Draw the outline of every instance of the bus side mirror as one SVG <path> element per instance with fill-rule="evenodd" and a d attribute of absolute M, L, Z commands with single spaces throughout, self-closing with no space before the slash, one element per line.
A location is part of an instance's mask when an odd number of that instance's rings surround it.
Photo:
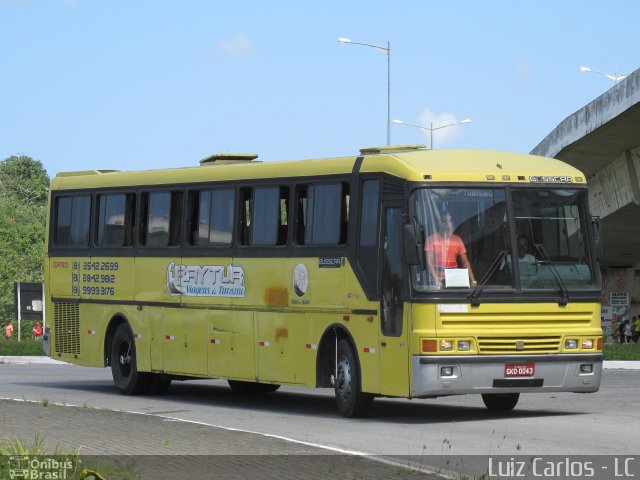
<path fill-rule="evenodd" d="M 425 262 L 424 257 L 423 235 L 421 226 L 417 222 L 412 222 L 403 226 L 403 237 L 405 261 L 410 265 L 415 265 L 424 266 Z"/>
<path fill-rule="evenodd" d="M 599 262 L 603 257 L 603 252 L 604 248 L 603 246 L 601 226 L 600 221 L 600 217 L 596 216 L 592 216 L 592 224 L 594 235 L 594 243 L 596 258 Z"/>

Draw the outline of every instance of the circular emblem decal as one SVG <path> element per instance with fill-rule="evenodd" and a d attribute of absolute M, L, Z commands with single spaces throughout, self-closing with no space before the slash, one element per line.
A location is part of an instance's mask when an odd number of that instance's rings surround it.
<path fill-rule="evenodd" d="M 304 264 L 298 264 L 295 268 L 293 274 L 293 280 L 294 290 L 297 296 L 302 297 L 306 293 L 308 286 L 308 273 L 306 268 Z"/>

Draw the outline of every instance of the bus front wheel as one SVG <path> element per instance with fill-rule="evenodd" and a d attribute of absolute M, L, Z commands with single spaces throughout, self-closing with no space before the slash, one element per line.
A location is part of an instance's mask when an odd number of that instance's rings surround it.
<path fill-rule="evenodd" d="M 501 394 L 482 394 L 482 398 L 485 405 L 489 410 L 499 412 L 504 412 L 513 410 L 517 404 L 519 399 L 520 393 L 503 393 Z"/>
<path fill-rule="evenodd" d="M 133 340 L 133 335 L 128 325 L 123 323 L 117 327 L 113 336 L 110 355 L 112 375 L 116 388 L 122 393 L 128 395 L 133 395 L 145 393 L 149 386 L 149 378 L 148 374 L 138 372 L 137 368 L 135 344 Z"/>
<path fill-rule="evenodd" d="M 337 349 L 337 355 L 336 376 L 334 380 L 335 393 L 338 409 L 341 415 L 348 418 L 363 417 L 367 416 L 370 410 L 373 400 L 373 395 L 367 393 L 363 393 L 361 389 L 361 373 L 358 366 L 356 354 L 348 341 L 343 339 L 338 342 Z"/>

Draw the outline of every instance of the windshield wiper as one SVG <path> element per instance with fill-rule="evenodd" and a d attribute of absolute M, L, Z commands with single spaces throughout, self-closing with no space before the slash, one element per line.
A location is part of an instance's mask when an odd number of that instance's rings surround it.
<path fill-rule="evenodd" d="M 498 254 L 489 268 L 480 280 L 477 285 L 471 293 L 469 298 L 472 306 L 479 306 L 480 304 L 479 297 L 484 287 L 488 282 L 491 276 L 498 268 L 502 263 L 508 252 L 507 250 L 501 250 Z"/>
<path fill-rule="evenodd" d="M 550 259 L 546 253 L 542 244 L 538 243 L 533 243 L 536 249 L 544 261 L 550 268 L 550 270 L 560 290 L 560 294 L 561 298 L 558 302 L 560 306 L 567 306 L 569 298 L 569 294 L 565 284 L 560 275 L 556 267 L 554 262 Z"/>

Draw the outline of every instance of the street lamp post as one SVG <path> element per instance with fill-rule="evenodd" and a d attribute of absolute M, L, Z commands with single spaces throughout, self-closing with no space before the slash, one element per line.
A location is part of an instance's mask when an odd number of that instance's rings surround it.
<path fill-rule="evenodd" d="M 583 66 L 579 68 L 581 72 L 588 72 L 601 74 L 617 83 L 627 77 L 630 74 L 617 74 L 617 70 L 612 74 L 604 72 L 597 71 L 585 66 Z"/>
<path fill-rule="evenodd" d="M 390 41 L 387 42 L 387 48 L 384 47 L 365 43 L 355 42 L 348 38 L 341 37 L 336 40 L 340 43 L 367 46 L 383 52 L 387 55 L 387 126 L 387 145 L 391 145 L 391 117 L 390 113 L 391 109 L 391 89 L 390 85 L 391 81 L 391 67 L 390 63 L 391 55 Z"/>
<path fill-rule="evenodd" d="M 433 132 L 447 127 L 464 124 L 470 123 L 471 119 L 467 118 L 455 123 L 448 124 L 434 127 L 432 122 L 430 126 L 426 126 L 422 125 L 405 122 L 401 120 L 393 119 L 392 123 L 411 126 L 425 130 L 430 132 L 430 149 L 433 150 Z"/>

